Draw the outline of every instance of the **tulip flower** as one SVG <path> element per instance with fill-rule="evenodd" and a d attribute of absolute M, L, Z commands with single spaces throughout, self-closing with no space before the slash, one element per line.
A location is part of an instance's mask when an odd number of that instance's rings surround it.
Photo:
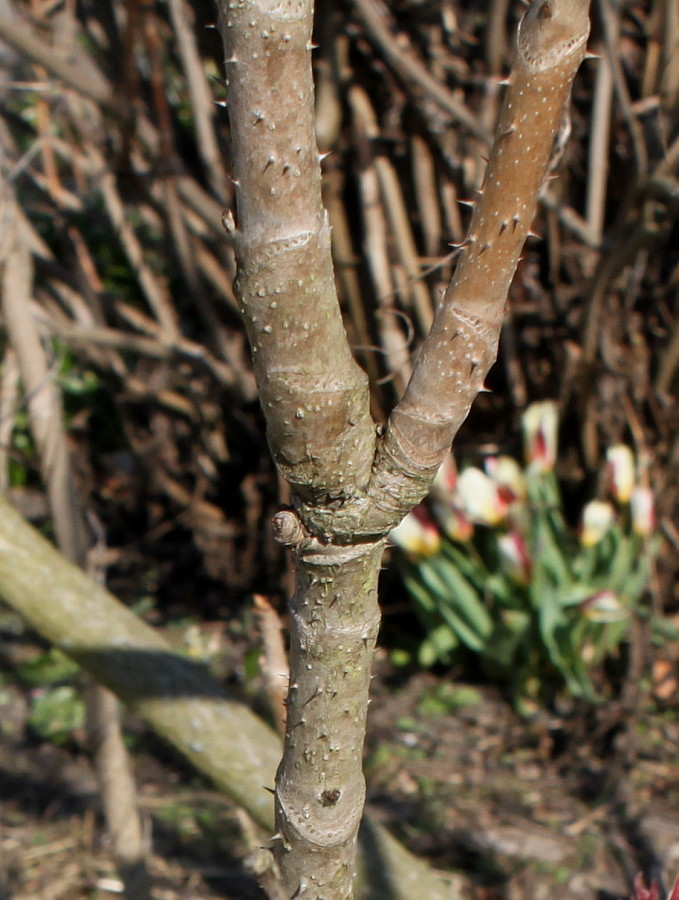
<path fill-rule="evenodd" d="M 653 492 L 648 488 L 640 486 L 633 489 L 631 494 L 630 503 L 632 522 L 632 526 L 634 533 L 642 537 L 649 537 L 653 532 L 655 528 L 655 509 Z"/>
<path fill-rule="evenodd" d="M 453 541 L 460 543 L 464 543 L 468 541 L 472 538 L 474 531 L 474 525 L 461 509 L 460 509 L 453 503 L 434 502 L 433 506 L 434 514 L 438 523 L 446 535 Z"/>
<path fill-rule="evenodd" d="M 527 489 L 524 474 L 518 462 L 512 457 L 504 456 L 486 458 L 485 464 L 486 472 L 496 483 L 504 500 L 509 504 L 527 498 Z"/>
<path fill-rule="evenodd" d="M 412 512 L 408 513 L 398 526 L 390 531 L 389 537 L 394 544 L 413 557 L 423 557 L 432 556 L 440 550 L 440 534 L 438 528 L 426 509 L 422 506 L 418 506 Z"/>
<path fill-rule="evenodd" d="M 457 470 L 454 458 L 450 451 L 445 458 L 436 475 L 432 484 L 432 493 L 442 500 L 451 501 L 456 485 L 457 479 Z"/>
<path fill-rule="evenodd" d="M 503 569 L 510 578 L 518 584 L 526 585 L 531 581 L 532 567 L 532 561 L 523 537 L 517 532 L 510 532 L 500 536 L 497 543 Z"/>
<path fill-rule="evenodd" d="M 608 448 L 606 455 L 608 466 L 608 481 L 613 498 L 619 502 L 625 504 L 629 502 L 635 485 L 635 464 L 634 455 L 630 447 L 622 443 Z"/>
<path fill-rule="evenodd" d="M 601 541 L 609 531 L 615 519 L 615 514 L 612 504 L 601 501 L 591 501 L 583 508 L 582 525 L 580 539 L 583 547 L 592 547 Z"/>
<path fill-rule="evenodd" d="M 618 596 L 612 590 L 602 590 L 589 597 L 582 603 L 580 608 L 586 618 L 593 622 L 600 624 L 608 624 L 621 621 L 629 616 L 628 610 L 622 605 Z"/>
<path fill-rule="evenodd" d="M 461 508 L 471 521 L 477 524 L 492 526 L 499 524 L 506 516 L 508 504 L 501 496 L 497 483 L 482 471 L 474 467 L 468 467 L 459 476 L 456 489 L 456 498 Z"/>
<path fill-rule="evenodd" d="M 531 471 L 543 472 L 552 470 L 556 462 L 558 435 L 558 411 L 557 404 L 553 401 L 544 401 L 531 404 L 523 414 L 522 421 L 524 436 L 525 455 Z"/>

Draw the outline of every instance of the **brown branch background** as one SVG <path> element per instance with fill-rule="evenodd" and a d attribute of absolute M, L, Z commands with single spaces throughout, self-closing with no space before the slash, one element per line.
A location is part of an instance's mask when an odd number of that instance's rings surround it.
<path fill-rule="evenodd" d="M 213 5 L 174 0 L 166 6 L 134 0 L 58 5 L 11 1 L 0 6 L 0 256 L 8 272 L 30 255 L 29 304 L 49 366 L 43 378 L 56 380 L 59 367 L 96 373 L 99 385 L 94 405 L 67 398 L 68 441 L 82 506 L 95 511 L 107 528 L 110 576 L 130 601 L 154 543 L 165 598 L 172 603 L 179 573 L 198 570 L 220 600 L 202 613 L 241 614 L 243 598 L 254 589 L 280 602 L 288 590 L 282 556 L 266 525 L 286 495 L 268 459 L 247 347 L 232 289 L 234 255 L 223 237 L 222 210 L 233 208 L 221 46 L 212 24 Z M 529 400 L 556 396 L 567 424 L 559 473 L 575 493 L 583 476 L 595 479 L 605 446 L 621 440 L 632 442 L 650 470 L 664 542 L 654 599 L 676 611 L 679 487 L 677 409 L 679 378 L 679 23 L 673 2 L 594 3 L 593 47 L 602 58 L 585 66 L 576 86 L 567 152 L 552 161 L 559 178 L 545 184 L 534 230 L 512 288 L 499 359 L 456 442 L 458 456 L 518 449 L 518 417 Z M 354 356 L 370 377 L 372 414 L 383 423 L 404 390 L 438 298 L 452 276 L 493 132 L 508 66 L 506 38 L 522 11 L 521 3 L 333 3 L 319 2 L 316 32 L 317 138 L 325 158 L 323 189 L 331 224 L 337 288 Z M 10 489 L 19 508 L 44 515 L 39 459 L 16 444 L 22 414 L 41 387 L 17 383 L 16 357 L 9 324 L 3 316 L 0 476 L 9 489 L 11 463 L 28 469 L 28 484 Z"/>

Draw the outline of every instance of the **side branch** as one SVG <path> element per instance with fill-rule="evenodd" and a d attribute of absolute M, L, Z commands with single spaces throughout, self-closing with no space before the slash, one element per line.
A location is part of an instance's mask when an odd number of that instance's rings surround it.
<path fill-rule="evenodd" d="M 353 360 L 345 334 L 335 291 L 327 217 L 321 201 L 321 173 L 314 132 L 313 86 L 310 59 L 313 4 L 310 0 L 246 0 L 238 3 L 220 0 L 221 30 L 225 45 L 234 171 L 237 194 L 237 225 L 230 214 L 224 224 L 233 234 L 239 264 L 238 293 L 252 349 L 257 380 L 269 430 L 270 443 L 279 468 L 296 492 L 312 504 L 350 498 L 366 487 L 374 454 L 374 427 L 370 417 L 367 377 Z"/>
<path fill-rule="evenodd" d="M 422 499 L 494 362 L 510 284 L 533 219 L 539 190 L 544 179 L 556 133 L 579 65 L 584 57 L 589 29 L 589 0 L 535 0 L 519 27 L 515 59 L 487 172 L 453 280 L 436 312 L 435 321 L 421 351 L 405 395 L 390 417 L 388 428 L 379 445 L 369 487 L 363 498 L 322 519 L 309 509 L 302 513 L 313 529 L 323 531 L 340 541 L 357 535 L 370 540 L 392 528 L 410 508 Z"/>

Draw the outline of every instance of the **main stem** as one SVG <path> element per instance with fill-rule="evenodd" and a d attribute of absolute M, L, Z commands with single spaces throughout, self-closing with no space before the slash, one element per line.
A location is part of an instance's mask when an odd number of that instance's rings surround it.
<path fill-rule="evenodd" d="M 365 799 L 365 788 L 362 770 L 362 750 L 365 733 L 371 665 L 380 619 L 377 597 L 377 583 L 383 546 L 382 542 L 365 547 L 345 548 L 314 546 L 297 551 L 297 589 L 291 605 L 290 684 L 284 755 L 276 779 L 276 818 L 280 842 L 278 855 L 286 889 L 291 897 L 319 898 L 351 898 L 354 875 L 355 847 Z"/>

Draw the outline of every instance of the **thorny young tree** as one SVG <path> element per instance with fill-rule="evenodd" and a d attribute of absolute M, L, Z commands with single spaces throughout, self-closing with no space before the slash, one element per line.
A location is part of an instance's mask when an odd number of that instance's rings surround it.
<path fill-rule="evenodd" d="M 295 555 L 297 586 L 291 605 L 290 684 L 284 754 L 276 780 L 277 857 L 285 896 L 317 900 L 344 900 L 351 897 L 356 841 L 365 793 L 361 764 L 372 656 L 379 623 L 377 580 L 386 535 L 426 492 L 495 359 L 507 292 L 534 214 L 536 200 L 575 73 L 584 56 L 589 29 L 588 0 L 535 0 L 520 25 L 514 63 L 484 184 L 452 282 L 441 301 L 405 393 L 382 433 L 370 418 L 368 378 L 351 357 L 335 293 L 328 219 L 321 200 L 321 173 L 314 133 L 314 102 L 311 66 L 313 0 L 220 0 L 220 30 L 224 41 L 237 208 L 224 217 L 238 260 L 237 292 L 250 343 L 272 454 L 292 489 L 295 510 L 279 512 L 274 521 L 276 535 Z"/>

